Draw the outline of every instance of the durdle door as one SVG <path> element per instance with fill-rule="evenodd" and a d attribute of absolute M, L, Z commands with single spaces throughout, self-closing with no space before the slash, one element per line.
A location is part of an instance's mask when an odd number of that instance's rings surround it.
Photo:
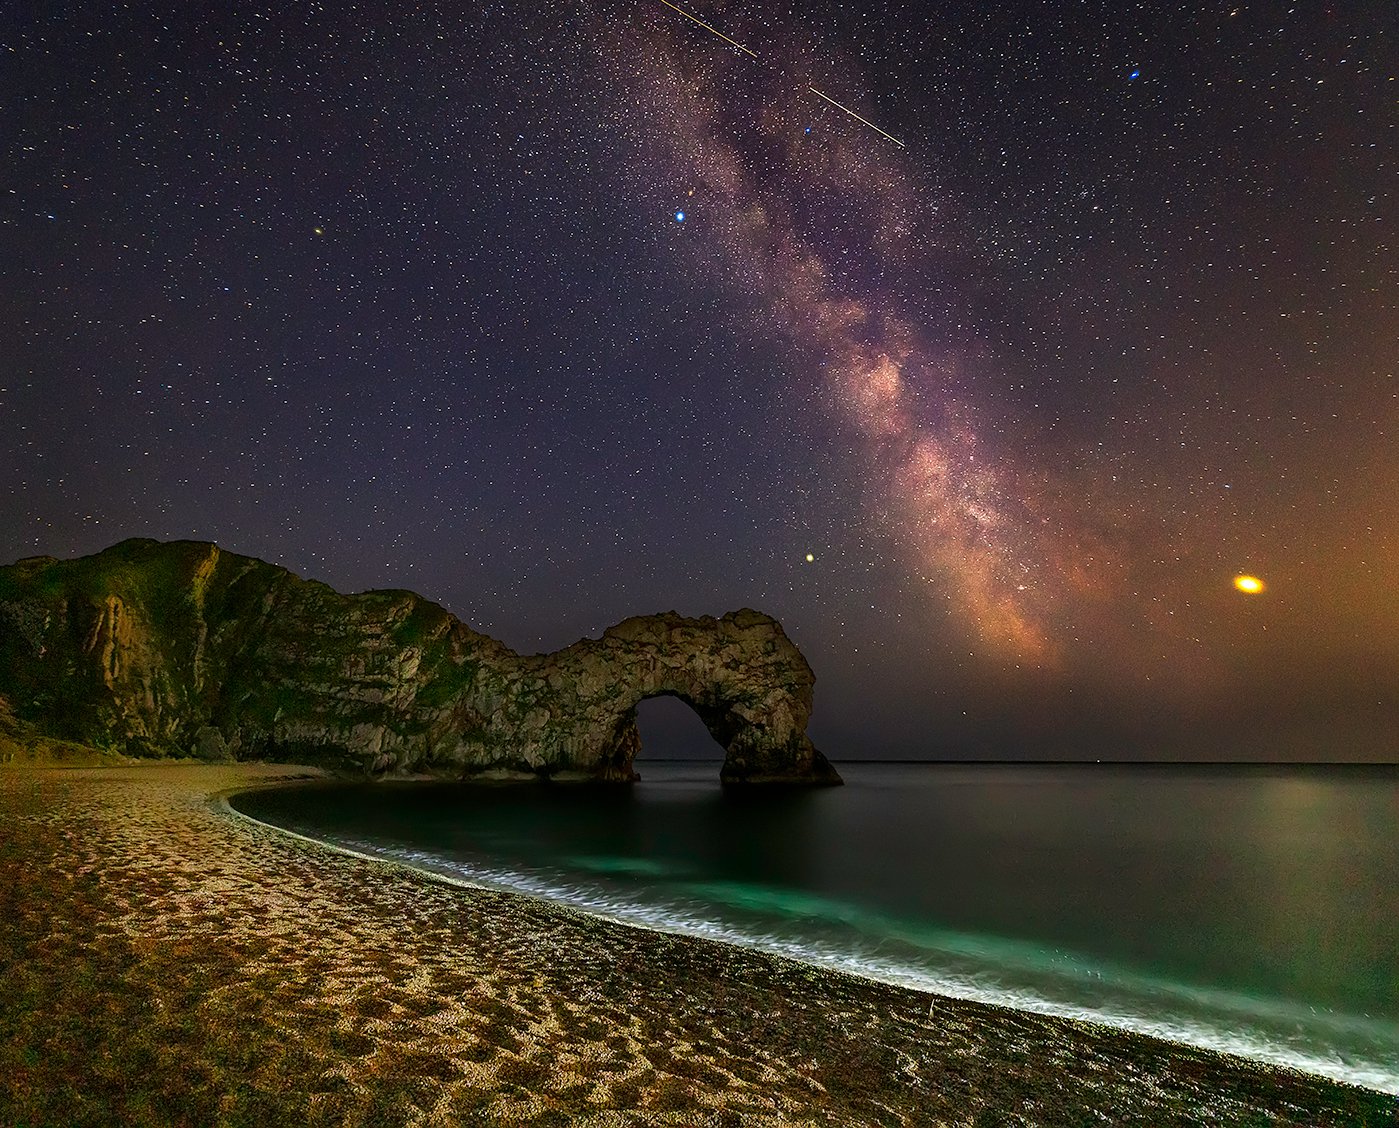
<path fill-rule="evenodd" d="M 632 780 L 637 749 L 636 704 L 649 697 L 671 694 L 689 703 L 727 752 L 720 777 L 727 783 L 839 784 L 840 777 L 806 736 L 815 675 L 776 619 L 747 608 L 716 617 L 686 618 L 672 612 L 630 619 L 552 654 L 522 656 L 411 592 L 395 590 L 346 595 L 270 564 L 204 543 L 128 540 L 93 556 L 67 561 L 37 556 L 0 569 L 0 709 L 11 726 L 137 756 L 195 755 L 205 759 L 278 759 L 373 775 L 421 773 L 450 777 Z"/>

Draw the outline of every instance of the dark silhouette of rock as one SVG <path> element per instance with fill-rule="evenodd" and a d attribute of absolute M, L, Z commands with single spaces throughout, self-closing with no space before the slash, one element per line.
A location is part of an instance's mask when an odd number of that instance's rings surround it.
<path fill-rule="evenodd" d="M 17 720 L 41 734 L 134 755 L 194 755 L 204 759 L 284 759 L 373 774 L 422 773 L 458 777 L 632 780 L 639 743 L 635 706 L 649 696 L 674 695 L 689 703 L 727 752 L 720 777 L 730 783 L 839 783 L 839 776 L 805 736 L 815 676 L 775 619 L 750 609 L 694 619 L 670 613 L 633 618 L 552 654 L 524 656 L 464 625 L 440 607 L 408 591 L 374 591 L 348 596 L 267 563 L 201 543 L 128 540 L 92 557 L 66 561 L 37 556 L 0 569 L 0 688 Z"/>

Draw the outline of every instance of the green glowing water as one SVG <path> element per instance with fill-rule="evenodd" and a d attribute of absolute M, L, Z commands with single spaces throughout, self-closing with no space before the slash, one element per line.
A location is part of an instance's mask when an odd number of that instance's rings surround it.
<path fill-rule="evenodd" d="M 1384 768 L 845 764 L 846 788 L 762 795 L 726 793 L 717 786 L 717 763 L 650 763 L 635 788 L 475 788 L 446 785 L 351 786 L 267 792 L 240 797 L 234 805 L 258 818 L 425 866 L 566 901 L 635 923 L 716 936 L 927 989 L 1094 1019 L 1305 1068 L 1399 1093 L 1399 947 L 1392 938 L 1399 913 L 1399 771 Z"/>

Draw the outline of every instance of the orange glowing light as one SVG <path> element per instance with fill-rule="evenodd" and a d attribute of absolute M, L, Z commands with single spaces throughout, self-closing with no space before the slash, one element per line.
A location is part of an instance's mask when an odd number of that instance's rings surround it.
<path fill-rule="evenodd" d="M 1233 583 L 1235 588 L 1239 591 L 1246 594 L 1258 594 L 1265 590 L 1265 583 L 1260 579 L 1251 575 L 1240 575 L 1235 577 Z"/>

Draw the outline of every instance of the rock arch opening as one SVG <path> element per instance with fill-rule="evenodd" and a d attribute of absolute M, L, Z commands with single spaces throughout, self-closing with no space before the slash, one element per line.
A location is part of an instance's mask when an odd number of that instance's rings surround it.
<path fill-rule="evenodd" d="M 719 778 L 725 784 L 767 783 L 840 784 L 839 774 L 813 746 L 804 731 L 810 708 L 809 685 L 804 693 L 793 693 L 789 686 L 772 686 L 755 700 L 753 694 L 721 677 L 712 683 L 693 678 L 666 678 L 661 686 L 648 686 L 631 698 L 631 705 L 612 715 L 604 728 L 611 734 L 602 746 L 603 779 L 636 780 L 635 762 L 642 749 L 637 710 L 647 699 L 672 698 L 694 713 L 714 744 L 723 750 Z"/>
<path fill-rule="evenodd" d="M 636 706 L 639 747 L 635 758 L 636 762 L 697 761 L 712 762 L 716 768 L 723 762 L 726 750 L 716 739 L 693 706 L 677 694 L 663 693 L 642 699 Z"/>

